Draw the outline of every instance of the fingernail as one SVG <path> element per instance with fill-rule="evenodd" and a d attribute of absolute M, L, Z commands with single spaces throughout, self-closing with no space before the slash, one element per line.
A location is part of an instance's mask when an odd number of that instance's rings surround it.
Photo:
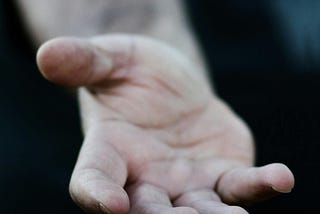
<path fill-rule="evenodd" d="M 285 190 L 281 190 L 276 188 L 272 186 L 271 187 L 272 189 L 277 192 L 282 193 L 289 193 L 293 190 L 291 189 Z"/>
<path fill-rule="evenodd" d="M 101 203 L 99 203 L 99 208 L 102 213 L 107 214 L 112 214 L 112 212 Z"/>

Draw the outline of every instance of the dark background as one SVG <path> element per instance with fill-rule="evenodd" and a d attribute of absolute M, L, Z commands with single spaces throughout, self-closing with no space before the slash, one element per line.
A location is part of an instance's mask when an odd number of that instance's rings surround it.
<path fill-rule="evenodd" d="M 311 212 L 318 212 L 317 204 L 320 178 L 318 171 L 320 163 L 319 147 L 320 105 L 318 94 L 320 88 L 319 61 L 320 18 L 316 11 L 320 11 L 319 1 L 262 1 L 235 0 L 213 1 L 187 1 L 191 21 L 207 57 L 211 71 L 211 77 L 217 91 L 249 125 L 256 139 L 257 157 L 257 166 L 275 162 L 286 163 L 296 176 L 296 185 L 291 194 L 282 195 L 270 200 L 247 208 L 250 213 Z M 29 44 L 29 40 L 11 2 L 3 0 L 0 4 L 0 67 L 1 71 L 0 102 L 0 213 L 82 213 L 72 202 L 68 193 L 68 183 L 82 139 L 79 124 L 77 101 L 61 88 L 45 81 L 40 75 L 35 63 L 35 52 Z"/>
<path fill-rule="evenodd" d="M 307 1 L 291 0 L 272 1 L 262 0 L 258 1 L 240 0 L 207 1 L 187 0 L 190 19 L 206 54 L 211 70 L 211 77 L 218 93 L 247 123 L 255 136 L 258 166 L 274 162 L 285 163 L 293 171 L 296 181 L 295 187 L 291 194 L 279 196 L 273 199 L 248 208 L 249 213 L 287 213 L 291 211 L 295 213 L 319 212 L 318 198 L 320 190 L 319 184 L 320 178 L 318 171 L 320 164 L 319 147 L 320 133 L 320 104 L 319 100 L 320 78 L 320 1 L 306 0 Z"/>

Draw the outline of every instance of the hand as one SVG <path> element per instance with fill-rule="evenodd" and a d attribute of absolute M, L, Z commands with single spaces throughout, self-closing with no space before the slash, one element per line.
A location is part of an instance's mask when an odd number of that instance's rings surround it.
<path fill-rule="evenodd" d="M 85 210 L 96 213 L 169 214 L 248 213 L 239 206 L 265 199 L 280 193 L 290 192 L 294 184 L 294 178 L 289 169 L 283 164 L 272 164 L 261 167 L 253 167 L 254 159 L 254 148 L 250 132 L 242 120 L 233 113 L 212 91 L 202 71 L 176 50 L 161 43 L 148 38 L 126 35 L 111 35 L 91 39 L 61 38 L 50 41 L 40 48 L 37 57 L 39 67 L 46 79 L 65 86 L 79 87 L 79 98 L 85 139 L 71 179 L 70 192 L 75 202 Z"/>

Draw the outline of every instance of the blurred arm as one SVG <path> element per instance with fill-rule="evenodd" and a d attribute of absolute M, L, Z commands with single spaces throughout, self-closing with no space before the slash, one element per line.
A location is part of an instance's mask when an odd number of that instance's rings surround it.
<path fill-rule="evenodd" d="M 117 33 L 115 32 L 145 35 L 154 38 L 159 39 L 180 50 L 202 68 L 201 70 L 206 70 L 203 56 L 201 56 L 201 52 L 185 15 L 184 6 L 180 0 L 89 0 L 24 0 L 15 0 L 22 12 L 25 22 L 36 45 L 38 45 L 52 38 L 60 36 L 74 36 L 87 37 L 109 33 Z"/>

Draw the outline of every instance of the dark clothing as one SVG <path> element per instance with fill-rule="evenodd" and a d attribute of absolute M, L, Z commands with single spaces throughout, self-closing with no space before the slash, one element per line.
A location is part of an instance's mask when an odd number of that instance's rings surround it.
<path fill-rule="evenodd" d="M 20 28 L 22 24 L 14 19 L 14 11 L 10 1 L 5 0 L 0 2 L 0 67 L 1 71 L 0 98 L 0 188 L 0 213 L 6 214 L 27 213 L 46 213 L 50 214 L 65 213 L 82 213 L 71 200 L 68 193 L 68 184 L 81 142 L 81 138 L 76 100 L 64 92 L 61 88 L 50 83 L 42 78 L 35 64 L 35 54 L 30 48 Z"/>
<path fill-rule="evenodd" d="M 278 213 L 282 211 L 318 212 L 317 202 L 320 176 L 316 172 L 320 164 L 319 152 L 320 128 L 320 105 L 317 94 L 320 88 L 319 61 L 315 57 L 320 56 L 319 47 L 309 44 L 317 44 L 320 32 L 315 23 L 319 23 L 319 18 L 311 14 L 319 10 L 319 1 L 275 1 L 280 3 L 267 4 L 268 1 L 243 1 L 237 0 L 215 1 L 190 1 L 188 3 L 192 20 L 214 72 L 214 82 L 218 92 L 250 126 L 255 136 L 257 145 L 257 165 L 275 162 L 283 162 L 292 169 L 296 177 L 296 186 L 291 194 L 277 197 L 271 200 L 248 208 L 253 213 Z M 30 48 L 27 37 L 16 17 L 12 2 L 3 0 L 0 4 L 0 64 L 2 80 L 0 87 L 0 166 L 2 170 L 0 177 L 0 213 L 82 213 L 71 200 L 68 193 L 68 183 L 82 140 L 76 100 L 59 87 L 51 84 L 42 78 L 35 65 L 35 51 Z M 288 8 L 282 6 L 287 2 Z M 298 17 L 290 16 L 296 13 Z"/>

